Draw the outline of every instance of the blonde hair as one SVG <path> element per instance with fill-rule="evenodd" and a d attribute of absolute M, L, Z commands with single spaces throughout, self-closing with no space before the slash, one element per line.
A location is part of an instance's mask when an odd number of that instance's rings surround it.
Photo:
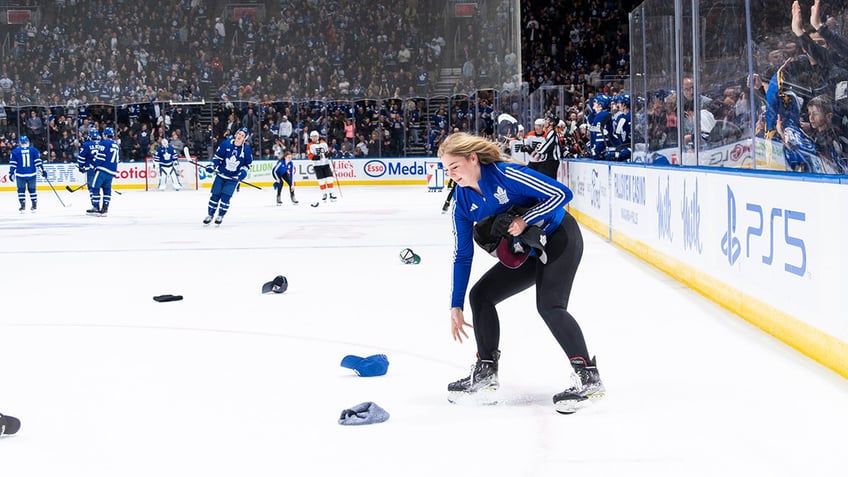
<path fill-rule="evenodd" d="M 438 153 L 439 158 L 446 154 L 457 155 L 467 157 L 472 153 L 476 153 L 480 164 L 489 164 L 497 162 L 504 162 L 498 146 L 494 143 L 484 138 L 463 132 L 457 132 L 451 134 L 444 139 L 439 148 Z"/>

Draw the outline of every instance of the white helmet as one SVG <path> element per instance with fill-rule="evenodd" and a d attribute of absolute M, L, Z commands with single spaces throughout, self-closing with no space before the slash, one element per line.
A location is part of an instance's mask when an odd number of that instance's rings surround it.
<path fill-rule="evenodd" d="M 315 139 L 319 138 L 319 133 L 316 131 L 311 131 L 310 134 L 310 138 Z"/>
<path fill-rule="evenodd" d="M 161 144 L 163 147 L 167 147 L 168 145 L 168 140 L 166 138 L 162 138 L 161 140 Z"/>

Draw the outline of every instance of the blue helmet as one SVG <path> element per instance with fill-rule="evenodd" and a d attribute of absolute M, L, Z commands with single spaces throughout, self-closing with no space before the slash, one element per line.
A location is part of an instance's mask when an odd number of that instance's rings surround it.
<path fill-rule="evenodd" d="M 30 142 L 27 136 L 21 136 L 20 139 L 20 145 L 28 145 Z"/>
<path fill-rule="evenodd" d="M 237 132 L 241 132 L 245 134 L 246 138 L 250 136 L 250 131 L 245 127 L 243 127 L 239 129 L 238 128 Z"/>
<path fill-rule="evenodd" d="M 626 93 L 622 93 L 614 98 L 614 102 L 626 104 L 629 108 L 631 103 L 631 99 L 630 95 Z"/>
<path fill-rule="evenodd" d="M 99 140 L 100 138 L 100 132 L 96 128 L 92 128 L 89 132 L 89 136 L 91 140 Z"/>
<path fill-rule="evenodd" d="M 103 131 L 103 136 L 108 137 L 114 137 L 115 135 L 114 129 L 110 127 L 106 127 Z"/>
<path fill-rule="evenodd" d="M 610 97 L 604 94 L 599 94 L 592 98 L 593 103 L 595 102 L 599 103 L 602 107 L 604 109 L 608 109 L 610 105 L 611 101 Z"/>

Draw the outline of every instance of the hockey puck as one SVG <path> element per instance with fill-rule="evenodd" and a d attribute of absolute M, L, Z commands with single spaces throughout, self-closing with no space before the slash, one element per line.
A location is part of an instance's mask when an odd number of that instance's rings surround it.
<path fill-rule="evenodd" d="M 183 295 L 176 295 L 166 294 L 168 295 L 164 295 L 154 296 L 153 299 L 158 302 L 165 302 L 178 301 L 183 299 Z"/>

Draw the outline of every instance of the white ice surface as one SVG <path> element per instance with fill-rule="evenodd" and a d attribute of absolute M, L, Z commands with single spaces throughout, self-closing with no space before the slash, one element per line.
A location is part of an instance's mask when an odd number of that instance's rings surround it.
<path fill-rule="evenodd" d="M 567 383 L 566 360 L 535 311 L 532 292 L 524 292 L 501 305 L 501 404 L 493 406 L 452 405 L 446 401 L 446 383 L 466 375 L 475 355 L 473 340 L 460 345 L 450 340 L 448 302 L 452 244 L 448 217 L 439 213 L 445 193 L 427 193 L 423 187 L 343 188 L 341 201 L 311 208 L 319 193 L 313 187 L 299 190 L 300 205 L 274 206 L 272 190 L 241 190 L 221 228 L 201 226 L 209 191 L 154 192 L 126 191 L 114 197 L 108 218 L 86 217 L 86 192 L 59 192 L 69 207 L 63 209 L 51 191 L 40 191 L 40 211 L 19 215 L 14 193 L 0 193 L 0 388 L 0 411 L 23 420 L 19 434 L 0 439 L 0 477 L 248 476 L 652 476 L 833 476 L 848 472 L 845 437 L 848 426 L 848 382 L 590 232 L 584 231 L 586 248 L 569 307 L 582 326 L 591 353 L 596 354 L 608 395 L 597 406 L 566 417 L 554 412 L 550 398 Z M 363 379 L 338 365 L 343 355 L 385 353 L 391 362 L 387 376 Z M 342 409 L 372 400 L 392 414 L 387 423 L 349 428 L 336 423 Z M 261 285 L 278 274 L 286 276 L 290 285 L 285 295 L 261 295 Z M 397 253 L 408 246 L 423 258 L 420 265 L 402 265 Z M 495 260 L 478 251 L 472 280 Z M 184 301 L 157 304 L 153 295 L 182 294 Z"/>

